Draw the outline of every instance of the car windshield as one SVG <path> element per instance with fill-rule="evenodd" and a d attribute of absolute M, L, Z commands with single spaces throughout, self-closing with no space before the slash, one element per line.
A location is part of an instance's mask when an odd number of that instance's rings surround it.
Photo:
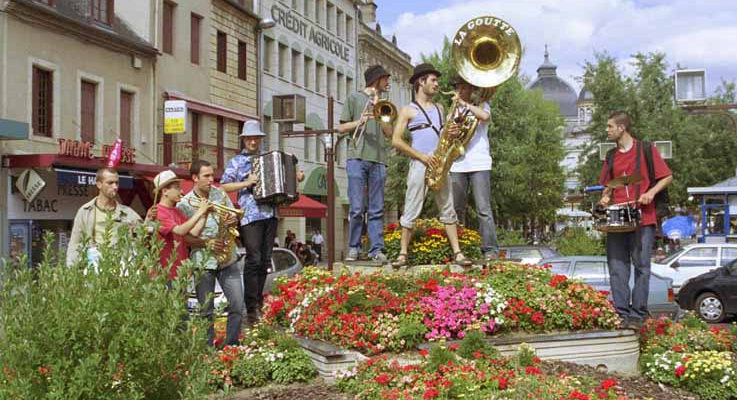
<path fill-rule="evenodd" d="M 658 262 L 658 264 L 668 264 L 680 255 L 685 251 L 685 249 L 681 249 L 677 251 L 668 256 L 664 259 Z"/>

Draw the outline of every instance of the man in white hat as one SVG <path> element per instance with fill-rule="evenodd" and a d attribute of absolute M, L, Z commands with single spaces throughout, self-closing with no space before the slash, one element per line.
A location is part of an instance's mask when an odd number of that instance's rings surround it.
<path fill-rule="evenodd" d="M 261 131 L 258 121 L 252 120 L 244 123 L 241 135 L 244 145 L 244 150 L 230 160 L 223 173 L 221 180 L 222 188 L 227 192 L 238 191 L 238 206 L 245 212 L 241 220 L 240 234 L 241 240 L 246 250 L 246 259 L 243 274 L 244 295 L 247 312 L 247 322 L 252 325 L 260 319 L 260 311 L 263 305 L 263 292 L 268 270 L 271 265 L 271 258 L 277 227 L 277 217 L 275 205 L 257 203 L 253 195 L 252 187 L 257 183 L 257 177 L 251 173 L 253 166 L 253 158 L 258 155 L 263 138 L 267 135 Z M 297 177 L 300 181 L 305 177 L 301 170 Z"/>
<path fill-rule="evenodd" d="M 185 236 L 190 235 L 195 237 L 199 236 L 205 226 L 206 216 L 211 207 L 208 202 L 202 202 L 192 217 L 188 219 L 183 212 L 176 207 L 177 204 L 182 197 L 180 182 L 183 180 L 178 178 L 172 170 L 164 170 L 154 178 L 154 192 L 159 201 L 156 207 L 155 217 L 159 224 L 158 233 L 159 237 L 165 243 L 160 253 L 160 260 L 162 268 L 166 269 L 174 249 L 176 248 L 176 255 L 174 261 L 169 267 L 169 280 L 177 277 L 177 269 L 188 256 L 188 251 Z"/>

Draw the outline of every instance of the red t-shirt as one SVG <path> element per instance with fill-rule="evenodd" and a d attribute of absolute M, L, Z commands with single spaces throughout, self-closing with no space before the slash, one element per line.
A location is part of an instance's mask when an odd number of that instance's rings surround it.
<path fill-rule="evenodd" d="M 173 233 L 173 228 L 184 223 L 188 220 L 180 210 L 175 207 L 168 207 L 159 203 L 157 206 L 157 218 L 160 224 L 159 232 L 159 236 L 165 243 L 160 254 L 160 261 L 163 268 L 167 267 L 172 252 L 176 245 L 176 257 L 173 264 L 170 267 L 169 279 L 174 279 L 177 275 L 177 268 L 181 265 L 182 261 L 188 257 L 188 249 L 183 237 Z"/>
<path fill-rule="evenodd" d="M 631 148 L 625 153 L 615 150 L 613 161 L 613 177 L 616 178 L 625 175 L 631 176 L 637 172 L 636 157 L 636 150 L 639 142 L 635 139 Z M 626 187 L 622 187 L 613 189 L 613 195 L 610 204 L 617 204 L 637 200 L 636 193 L 637 184 L 633 184 Z M 659 180 L 672 174 L 670 169 L 662 158 L 654 145 L 651 145 L 655 180 Z M 640 205 L 642 212 L 642 217 L 641 226 L 656 225 L 655 201 L 647 205 Z M 639 184 L 639 195 L 644 194 L 650 186 L 648 171 L 643 152 L 640 157 L 640 174 L 643 178 Z M 599 183 L 606 186 L 610 179 L 608 172 L 608 164 L 605 160 L 600 176 Z"/>

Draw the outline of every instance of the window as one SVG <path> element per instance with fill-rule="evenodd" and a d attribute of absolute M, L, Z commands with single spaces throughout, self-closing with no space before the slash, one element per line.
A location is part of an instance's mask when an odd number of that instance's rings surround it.
<path fill-rule="evenodd" d="M 340 39 L 345 37 L 345 14 L 339 9 L 337 10 L 336 19 L 336 29 L 337 35 Z"/>
<path fill-rule="evenodd" d="M 93 82 L 83 81 L 81 83 L 81 120 L 80 122 L 81 140 L 94 143 L 95 139 L 96 105 L 96 96 L 97 84 Z"/>
<path fill-rule="evenodd" d="M 191 59 L 191 63 L 199 65 L 200 63 L 200 29 L 202 17 L 195 14 L 191 15 L 190 49 Z"/>
<path fill-rule="evenodd" d="M 314 11 L 315 9 L 314 15 L 314 19 L 317 24 L 321 24 L 323 20 L 322 15 L 322 11 L 323 7 L 322 6 L 322 1 L 324 0 L 315 0 L 315 4 Z"/>
<path fill-rule="evenodd" d="M 735 259 L 737 259 L 737 248 L 730 248 L 724 247 L 726 248 L 722 248 L 721 265 L 725 266 Z"/>
<path fill-rule="evenodd" d="M 581 278 L 585 281 L 590 280 L 602 281 L 606 280 L 607 274 L 606 264 L 602 261 L 580 261 L 575 264 L 573 275 L 576 278 Z"/>
<path fill-rule="evenodd" d="M 303 76 L 304 84 L 305 88 L 310 89 L 312 86 L 313 81 L 312 66 L 313 60 L 309 57 L 305 55 L 303 65 Z"/>
<path fill-rule="evenodd" d="M 692 249 L 683 254 L 683 255 L 678 261 L 680 267 L 708 267 L 717 265 L 717 247 L 703 247 Z"/>
<path fill-rule="evenodd" d="M 304 0 L 303 3 L 304 16 L 308 18 L 309 18 L 312 13 L 314 9 L 312 2 L 314 0 Z"/>
<path fill-rule="evenodd" d="M 349 77 L 346 80 L 346 100 L 350 95 L 350 93 L 354 90 L 353 87 L 353 79 Z"/>
<path fill-rule="evenodd" d="M 335 31 L 335 21 L 334 17 L 335 13 L 335 7 L 332 3 L 328 2 L 327 4 L 326 13 L 326 21 L 327 29 L 330 33 Z"/>
<path fill-rule="evenodd" d="M 305 135 L 303 143 L 304 156 L 304 160 L 310 160 L 310 137 Z M 307 126 L 306 128 L 305 126 L 305 130 L 308 130 Z"/>
<path fill-rule="evenodd" d="M 114 0 L 90 0 L 90 10 L 92 18 L 96 21 L 109 25 L 111 25 L 113 20 L 114 14 Z"/>
<path fill-rule="evenodd" d="M 128 146 L 132 145 L 131 139 L 132 135 L 133 121 L 134 97 L 134 93 L 123 91 L 121 91 L 120 96 L 120 137 L 124 145 Z"/>
<path fill-rule="evenodd" d="M 550 272 L 553 274 L 568 275 L 570 266 L 570 262 L 564 261 L 561 261 L 557 262 L 553 262 L 546 264 L 551 266 L 550 267 Z"/>
<path fill-rule="evenodd" d="M 270 38 L 266 37 L 264 39 L 265 43 L 264 45 L 265 49 L 264 60 L 264 64 L 263 69 L 268 72 L 273 72 L 273 66 L 274 44 L 274 40 Z"/>
<path fill-rule="evenodd" d="M 337 100 L 341 102 L 344 98 L 345 92 L 345 77 L 342 73 L 338 72 L 337 75 Z"/>
<path fill-rule="evenodd" d="M 272 254 L 272 260 L 274 272 L 280 272 L 284 271 L 293 266 L 297 265 L 297 261 L 295 257 L 290 253 L 286 251 L 280 251 L 275 249 Z"/>
<path fill-rule="evenodd" d="M 282 78 L 286 79 L 287 75 L 288 61 L 288 55 L 289 55 L 287 46 L 280 43 L 278 47 L 278 76 Z"/>
<path fill-rule="evenodd" d="M 320 93 L 323 91 L 323 79 L 325 68 L 323 64 L 319 62 L 316 63 L 315 82 L 315 89 L 314 87 L 315 92 Z"/>
<path fill-rule="evenodd" d="M 227 73 L 227 35 L 223 32 L 217 30 L 217 40 L 216 44 L 217 60 L 217 70 L 224 73 Z"/>
<path fill-rule="evenodd" d="M 34 134 L 39 136 L 52 137 L 53 95 L 53 72 L 33 66 L 32 89 L 32 126 Z"/>
<path fill-rule="evenodd" d="M 173 54 L 173 49 L 174 19 L 174 12 L 175 4 L 168 2 L 163 2 L 162 23 L 162 50 L 164 53 Z"/>
<path fill-rule="evenodd" d="M 291 55 L 291 81 L 296 84 L 300 83 L 299 80 L 299 74 L 302 69 L 300 66 L 301 53 L 295 50 L 292 50 Z"/>
<path fill-rule="evenodd" d="M 346 41 L 350 42 L 353 40 L 353 36 L 354 26 L 353 18 L 349 16 L 346 16 Z"/>
<path fill-rule="evenodd" d="M 247 43 L 239 41 L 238 44 L 238 78 L 243 80 L 247 80 Z"/>
<path fill-rule="evenodd" d="M 332 68 L 328 67 L 327 70 L 326 81 L 327 95 L 330 96 L 334 96 L 336 84 L 335 83 L 335 70 Z"/>

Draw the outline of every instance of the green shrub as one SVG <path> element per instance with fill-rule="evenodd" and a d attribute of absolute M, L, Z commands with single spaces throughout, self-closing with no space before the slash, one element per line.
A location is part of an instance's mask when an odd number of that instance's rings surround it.
<path fill-rule="evenodd" d="M 504 246 L 526 245 L 527 242 L 521 232 L 513 230 L 509 230 L 499 227 L 497 230 L 497 238 L 499 245 Z"/>
<path fill-rule="evenodd" d="M 571 228 L 565 230 L 561 235 L 554 240 L 554 245 L 558 252 L 565 256 L 588 255 L 605 255 L 605 247 L 603 238 L 596 238 L 592 236 L 583 228 Z"/>
<path fill-rule="evenodd" d="M 191 266 L 185 264 L 171 290 L 166 290 L 166 275 L 160 270 L 159 251 L 161 245 L 157 239 L 149 237 L 141 226 L 133 235 L 125 227 L 119 230 L 119 240 L 116 246 L 100 245 L 101 257 L 98 274 L 88 268 L 85 259 L 78 260 L 74 266 L 66 267 L 63 255 L 53 254 L 48 245 L 42 262 L 32 270 L 17 266 L 3 271 L 0 301 L 0 399 L 159 399 L 202 398 L 206 392 L 203 354 L 207 353 L 204 324 L 187 318 L 185 293 Z M 54 243 L 52 234 L 43 237 L 46 244 Z"/>
<path fill-rule="evenodd" d="M 306 382 L 317 376 L 317 371 L 311 360 L 301 348 L 295 348 L 280 354 L 283 357 L 276 357 L 271 364 L 271 377 L 274 382 L 280 384 L 287 384 L 295 382 Z"/>
<path fill-rule="evenodd" d="M 437 370 L 438 366 L 448 364 L 449 361 L 455 362 L 456 358 L 455 354 L 445 347 L 440 345 L 436 345 L 431 348 L 428 355 L 427 360 L 427 370 L 432 371 Z"/>
<path fill-rule="evenodd" d="M 476 330 L 467 333 L 462 340 L 457 352 L 459 356 L 469 360 L 475 358 L 474 353 L 480 353 L 484 355 L 490 356 L 493 358 L 498 358 L 502 356 L 497 349 L 493 347 L 490 343 L 486 341 L 486 333 Z"/>

